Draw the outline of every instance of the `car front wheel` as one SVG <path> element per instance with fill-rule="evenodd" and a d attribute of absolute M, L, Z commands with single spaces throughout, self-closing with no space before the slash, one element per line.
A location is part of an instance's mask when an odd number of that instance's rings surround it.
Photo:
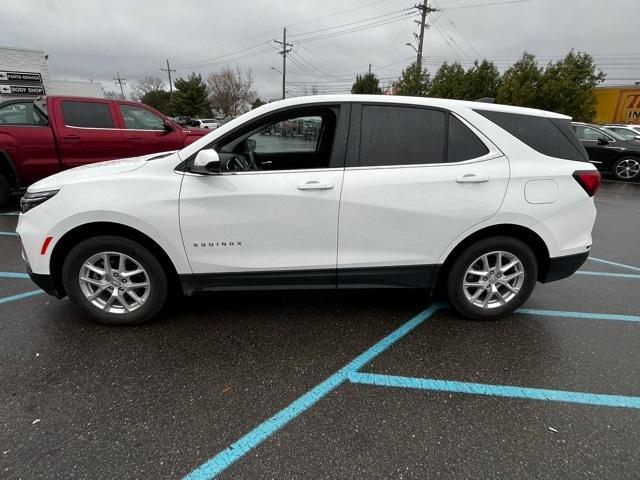
<path fill-rule="evenodd" d="M 640 160 L 636 158 L 630 157 L 622 158 L 615 162 L 612 169 L 612 173 L 617 179 L 625 181 L 632 181 L 640 178 Z"/>
<path fill-rule="evenodd" d="M 477 242 L 466 249 L 454 262 L 450 271 L 447 283 L 447 290 L 450 302 L 457 311 L 469 318 L 479 320 L 493 320 L 505 317 L 522 305 L 529 298 L 537 280 L 537 263 L 534 253 L 524 242 L 512 237 L 492 237 Z"/>
<path fill-rule="evenodd" d="M 82 241 L 70 251 L 63 265 L 62 278 L 65 290 L 71 299 L 85 312 L 101 323 L 122 326 L 139 324 L 150 319 L 160 311 L 167 297 L 167 279 L 162 266 L 153 254 L 140 244 L 126 238 L 114 236 L 100 236 Z"/>

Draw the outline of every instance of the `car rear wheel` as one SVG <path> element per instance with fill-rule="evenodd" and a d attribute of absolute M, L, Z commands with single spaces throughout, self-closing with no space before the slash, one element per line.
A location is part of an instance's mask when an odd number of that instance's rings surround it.
<path fill-rule="evenodd" d="M 635 180 L 640 178 L 640 160 L 636 158 L 632 157 L 628 157 L 617 160 L 613 166 L 612 171 L 613 174 L 617 179 L 625 181 L 630 181 Z"/>
<path fill-rule="evenodd" d="M 71 299 L 85 312 L 102 324 L 123 326 L 140 324 L 150 319 L 158 313 L 164 305 L 167 295 L 167 279 L 161 264 L 144 246 L 126 238 L 114 236 L 99 236 L 81 242 L 70 251 L 63 265 L 62 278 L 65 290 Z"/>
<path fill-rule="evenodd" d="M 452 306 L 460 313 L 469 318 L 479 320 L 495 320 L 505 317 L 521 306 L 529 298 L 537 280 L 537 263 L 534 253 L 524 242 L 511 237 L 492 237 L 480 241 L 467 248 L 454 262 L 450 271 L 447 283 L 447 292 Z"/>

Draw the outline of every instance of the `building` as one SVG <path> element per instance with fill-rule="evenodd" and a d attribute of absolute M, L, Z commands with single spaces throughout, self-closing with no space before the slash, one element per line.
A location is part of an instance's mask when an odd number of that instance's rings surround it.
<path fill-rule="evenodd" d="M 630 85 L 628 86 L 611 86 L 599 87 L 595 89 L 595 93 L 597 102 L 595 123 L 625 123 L 640 124 L 640 85 Z"/>
<path fill-rule="evenodd" d="M 20 98 L 50 94 L 58 94 L 80 96 L 105 97 L 104 91 L 100 82 L 80 81 L 53 80 L 48 70 L 47 60 L 48 56 L 43 51 L 39 50 L 0 46 L 0 101 L 13 98 Z"/>

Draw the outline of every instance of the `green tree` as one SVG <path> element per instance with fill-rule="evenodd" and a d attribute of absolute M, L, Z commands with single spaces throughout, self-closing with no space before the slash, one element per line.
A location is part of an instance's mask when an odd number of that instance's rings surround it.
<path fill-rule="evenodd" d="M 500 75 L 498 70 L 492 61 L 482 60 L 480 63 L 476 60 L 471 68 L 466 71 L 464 79 L 463 94 L 463 98 L 469 100 L 478 100 L 486 97 L 491 98 L 495 98 L 500 80 Z"/>
<path fill-rule="evenodd" d="M 583 52 L 576 53 L 572 50 L 563 59 L 553 63 L 549 63 L 544 72 L 540 81 L 540 108 L 553 111 L 571 116 L 574 120 L 589 122 L 593 120 L 596 110 L 595 87 L 604 81 L 605 75 L 602 71 L 596 72 L 596 67 L 592 56 Z"/>
<path fill-rule="evenodd" d="M 419 71 L 416 63 L 414 62 L 404 70 L 395 86 L 396 88 L 395 92 L 397 95 L 414 96 L 426 96 L 429 94 L 430 82 L 430 74 L 425 70 Z"/>
<path fill-rule="evenodd" d="M 376 75 L 372 73 L 369 73 L 361 75 L 357 75 L 354 83 L 351 90 L 351 93 L 356 94 L 381 94 L 382 91 L 379 85 L 379 81 Z"/>
<path fill-rule="evenodd" d="M 174 115 L 182 115 L 194 117 L 207 116 L 211 114 L 211 110 L 208 99 L 207 88 L 200 74 L 191 73 L 187 79 L 180 78 L 175 81 L 175 90 L 170 103 L 170 107 Z"/>
<path fill-rule="evenodd" d="M 267 103 L 263 101 L 258 97 L 252 102 L 251 106 L 253 110 L 254 109 L 266 104 Z"/>
<path fill-rule="evenodd" d="M 496 97 L 496 103 L 535 108 L 540 107 L 540 83 L 542 76 L 542 69 L 539 67 L 534 55 L 524 51 L 521 59 L 504 72 L 499 85 Z"/>
<path fill-rule="evenodd" d="M 170 107 L 170 100 L 171 98 L 170 93 L 164 90 L 154 90 L 146 93 L 141 96 L 140 101 L 143 103 L 152 107 L 166 115 L 171 115 L 172 113 Z"/>
<path fill-rule="evenodd" d="M 444 62 L 432 79 L 429 91 L 429 96 L 440 98 L 459 99 L 465 98 L 465 69 L 457 62 L 450 64 Z"/>

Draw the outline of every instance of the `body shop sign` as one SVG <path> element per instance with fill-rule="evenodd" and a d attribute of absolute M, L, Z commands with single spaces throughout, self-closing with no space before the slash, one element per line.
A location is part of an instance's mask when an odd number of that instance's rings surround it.
<path fill-rule="evenodd" d="M 7 95 L 45 95 L 45 90 L 44 86 L 18 85 L 0 85 L 0 94 Z"/>
<path fill-rule="evenodd" d="M 0 81 L 22 81 L 35 82 L 42 83 L 42 78 L 40 73 L 34 72 L 20 72 L 4 71 L 0 71 Z"/>

